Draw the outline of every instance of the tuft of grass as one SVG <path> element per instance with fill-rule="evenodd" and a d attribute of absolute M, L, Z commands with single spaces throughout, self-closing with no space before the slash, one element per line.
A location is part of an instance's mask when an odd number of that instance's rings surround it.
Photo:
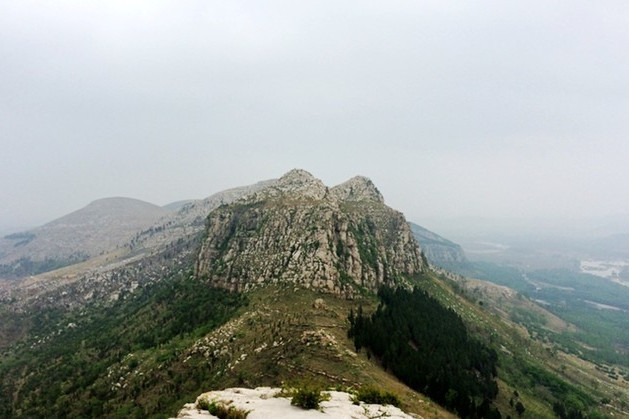
<path fill-rule="evenodd" d="M 202 399 L 197 402 L 197 408 L 203 410 L 207 410 L 210 414 L 215 416 L 221 419 L 246 419 L 250 411 L 247 411 L 223 404 L 214 400 L 211 401 L 207 399 Z"/>
<path fill-rule="evenodd" d="M 319 408 L 319 404 L 323 401 L 329 400 L 330 395 L 322 392 L 320 388 L 307 386 L 299 387 L 290 390 L 290 394 L 292 397 L 291 404 L 307 410 Z"/>
<path fill-rule="evenodd" d="M 386 391 L 382 391 L 372 387 L 363 387 L 358 390 L 354 395 L 353 400 L 355 403 L 361 401 L 368 404 L 373 404 L 392 405 L 396 407 L 399 407 L 401 403 L 399 399 L 395 394 Z"/>

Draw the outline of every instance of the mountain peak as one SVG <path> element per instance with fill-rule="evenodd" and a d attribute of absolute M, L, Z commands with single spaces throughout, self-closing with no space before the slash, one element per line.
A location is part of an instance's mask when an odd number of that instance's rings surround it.
<path fill-rule="evenodd" d="M 307 171 L 300 169 L 294 169 L 281 176 L 273 186 L 273 189 L 280 191 L 282 193 L 296 193 L 303 196 L 317 199 L 321 199 L 327 194 L 327 189 L 323 182 L 315 177 Z"/>
<path fill-rule="evenodd" d="M 377 188 L 369 178 L 362 176 L 355 176 L 347 181 L 336 186 L 331 189 L 331 194 L 337 199 L 341 201 L 370 201 L 382 203 L 385 201 L 383 197 Z"/>
<path fill-rule="evenodd" d="M 86 206 L 82 209 L 86 209 L 101 208 L 107 210 L 121 208 L 137 207 L 154 208 L 154 209 L 159 207 L 154 204 L 148 202 L 133 198 L 125 197 L 107 197 L 103 198 L 97 199 L 91 202 Z"/>
<path fill-rule="evenodd" d="M 133 198 L 114 197 L 95 200 L 84 207 L 17 236 L 22 237 L 19 241 L 7 239 L 0 240 L 0 265 L 12 266 L 9 276 L 15 275 L 16 277 L 36 274 L 50 269 L 74 263 L 113 249 L 127 242 L 137 233 L 153 225 L 168 212 L 153 204 Z M 27 260 L 32 262 L 55 261 L 47 264 L 28 263 L 30 267 L 20 268 L 20 260 Z"/>
<path fill-rule="evenodd" d="M 141 219 L 145 218 L 150 221 L 149 224 L 167 212 L 154 204 L 133 198 L 119 197 L 110 197 L 95 200 L 84 207 L 71 213 L 50 222 L 39 228 L 48 228 L 52 226 L 65 225 L 69 224 L 74 225 L 85 223 L 92 225 L 97 224 L 103 225 L 112 222 L 114 225 L 122 219 L 134 219 L 138 217 Z"/>
<path fill-rule="evenodd" d="M 305 171 L 296 169 L 287 173 L 266 189 L 228 205 L 217 208 L 207 218 L 205 240 L 197 256 L 195 274 L 200 277 L 206 276 L 215 285 L 235 290 L 248 290 L 263 283 L 287 282 L 350 297 L 359 289 L 377 290 L 380 285 L 397 285 L 405 283 L 406 279 L 422 271 L 423 263 L 420 251 L 402 214 L 386 206 L 380 193 L 368 178 L 357 176 L 331 189 L 326 188 L 321 181 Z M 365 203 L 370 205 L 340 205 L 347 201 Z"/>
<path fill-rule="evenodd" d="M 305 170 L 297 168 L 295 168 L 282 175 L 279 179 L 279 181 L 298 181 L 296 180 L 309 181 L 316 180 L 316 178 L 309 172 Z"/>

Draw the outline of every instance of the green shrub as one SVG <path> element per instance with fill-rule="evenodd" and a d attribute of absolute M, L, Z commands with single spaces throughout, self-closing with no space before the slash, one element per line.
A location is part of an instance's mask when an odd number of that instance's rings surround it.
<path fill-rule="evenodd" d="M 364 387 L 359 389 L 354 396 L 354 401 L 361 401 L 368 404 L 374 404 L 391 405 L 399 407 L 401 403 L 399 399 L 395 394 L 388 392 L 379 390 L 372 387 Z"/>
<path fill-rule="evenodd" d="M 300 387 L 295 389 L 291 392 L 292 396 L 291 404 L 300 407 L 304 409 L 318 409 L 320 402 L 330 399 L 328 394 L 322 394 L 320 389 L 312 387 Z"/>
<path fill-rule="evenodd" d="M 226 406 L 225 404 L 212 400 L 211 402 L 207 399 L 202 399 L 197 402 L 197 408 L 203 410 L 207 410 L 210 414 L 215 416 L 221 419 L 245 419 L 248 415 L 251 412 L 240 409 L 238 409 L 232 406 Z"/>
<path fill-rule="evenodd" d="M 205 398 L 203 399 L 197 400 L 196 405 L 197 409 L 209 411 L 211 402 L 207 399 Z"/>

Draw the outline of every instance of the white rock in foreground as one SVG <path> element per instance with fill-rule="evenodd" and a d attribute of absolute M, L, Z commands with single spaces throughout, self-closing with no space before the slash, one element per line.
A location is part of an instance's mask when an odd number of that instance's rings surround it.
<path fill-rule="evenodd" d="M 211 401 L 221 402 L 245 411 L 249 411 L 248 419 L 269 419 L 332 418 L 361 419 L 385 417 L 389 418 L 410 419 L 414 418 L 394 406 L 362 403 L 358 405 L 353 404 L 350 394 L 345 392 L 329 391 L 330 399 L 320 403 L 320 410 L 305 410 L 290 404 L 290 398 L 280 397 L 273 397 L 282 390 L 278 388 L 259 387 L 255 389 L 233 388 L 220 391 L 213 391 L 200 395 L 197 400 L 205 399 Z M 214 418 L 209 412 L 197 409 L 195 404 L 191 403 L 185 405 L 176 418 Z"/>

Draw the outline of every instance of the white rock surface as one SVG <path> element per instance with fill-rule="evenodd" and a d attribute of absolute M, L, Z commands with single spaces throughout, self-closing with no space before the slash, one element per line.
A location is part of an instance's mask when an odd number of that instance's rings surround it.
<path fill-rule="evenodd" d="M 237 388 L 232 388 L 220 391 L 213 391 L 200 395 L 197 400 L 206 399 L 210 401 L 222 402 L 230 406 L 250 412 L 246 418 L 251 419 L 299 419 L 322 418 L 357 419 L 388 418 L 409 419 L 414 418 L 393 406 L 384 406 L 376 404 L 364 404 L 354 405 L 351 399 L 351 395 L 345 392 L 331 391 L 327 392 L 330 396 L 330 400 L 321 402 L 319 410 L 305 410 L 290 404 L 290 398 L 282 397 L 274 397 L 282 390 L 278 388 L 259 387 L 255 389 Z M 215 418 L 207 411 L 196 409 L 196 404 L 191 403 L 185 405 L 176 418 L 203 418 Z"/>

